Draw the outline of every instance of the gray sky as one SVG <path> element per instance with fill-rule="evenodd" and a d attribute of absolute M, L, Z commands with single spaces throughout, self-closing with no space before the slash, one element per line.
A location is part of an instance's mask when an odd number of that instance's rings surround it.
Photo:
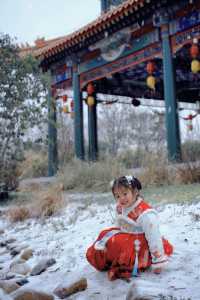
<path fill-rule="evenodd" d="M 23 43 L 27 42 L 31 44 L 39 37 L 44 37 L 47 39 L 65 35 L 83 26 L 97 18 L 100 14 L 100 0 L 24 0 L 0 0 L 0 33 L 6 33 L 17 38 L 18 43 Z"/>

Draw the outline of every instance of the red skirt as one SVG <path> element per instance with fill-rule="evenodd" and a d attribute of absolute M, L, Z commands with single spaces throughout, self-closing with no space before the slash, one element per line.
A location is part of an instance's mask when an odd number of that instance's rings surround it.
<path fill-rule="evenodd" d="M 133 234 L 127 233 L 117 233 L 107 241 L 106 246 L 104 250 L 96 250 L 94 246 L 95 242 L 103 238 L 106 233 L 114 229 L 120 229 L 116 227 L 112 227 L 104 230 L 100 233 L 96 241 L 87 249 L 86 257 L 89 263 L 95 268 L 100 271 L 108 271 L 108 276 L 111 281 L 117 278 L 130 278 L 133 268 L 135 260 L 135 249 L 134 242 L 136 239 L 140 241 L 140 249 L 138 253 L 138 270 L 143 271 L 151 266 L 152 260 L 147 241 L 145 237 L 144 233 L 137 233 Z M 173 252 L 173 247 L 167 240 L 163 238 L 163 244 L 165 255 L 170 256 Z"/>

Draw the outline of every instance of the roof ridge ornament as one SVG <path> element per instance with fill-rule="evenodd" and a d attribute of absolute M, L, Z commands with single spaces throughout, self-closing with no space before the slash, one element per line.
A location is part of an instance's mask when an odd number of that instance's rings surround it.
<path fill-rule="evenodd" d="M 92 51 L 98 49 L 100 49 L 102 58 L 106 61 L 112 61 L 118 58 L 129 44 L 131 37 L 131 29 L 130 27 L 121 30 L 109 36 L 107 32 L 107 34 L 105 34 L 105 38 L 103 40 L 99 41 L 93 45 L 89 46 L 89 50 Z"/>

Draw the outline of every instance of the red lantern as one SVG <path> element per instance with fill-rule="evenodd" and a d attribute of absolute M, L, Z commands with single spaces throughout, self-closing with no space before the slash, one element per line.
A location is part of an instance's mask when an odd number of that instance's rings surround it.
<path fill-rule="evenodd" d="M 63 95 L 62 98 L 63 102 L 67 102 L 68 97 L 66 96 L 68 95 Z"/>
<path fill-rule="evenodd" d="M 199 49 L 197 44 L 192 44 L 191 48 L 190 49 L 190 54 L 193 59 L 194 59 L 198 56 L 199 52 Z"/>
<path fill-rule="evenodd" d="M 152 74 L 155 70 L 155 63 L 151 61 L 147 63 L 146 69 L 148 74 Z"/>
<path fill-rule="evenodd" d="M 92 95 L 94 92 L 95 91 L 94 86 L 92 83 L 89 83 L 87 86 L 87 91 L 88 95 Z"/>

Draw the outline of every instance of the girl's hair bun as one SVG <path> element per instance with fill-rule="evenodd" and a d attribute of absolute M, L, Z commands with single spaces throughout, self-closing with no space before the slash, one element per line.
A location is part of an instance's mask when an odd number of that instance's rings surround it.
<path fill-rule="evenodd" d="M 113 192 L 116 187 L 123 186 L 129 188 L 127 187 L 132 187 L 134 189 L 136 188 L 137 190 L 141 190 L 142 188 L 141 182 L 135 177 L 131 175 L 125 175 L 127 176 L 122 176 L 112 181 L 111 186 Z"/>
<path fill-rule="evenodd" d="M 142 188 L 141 182 L 135 177 L 133 175 L 133 186 L 137 188 L 139 190 L 143 189 Z"/>

